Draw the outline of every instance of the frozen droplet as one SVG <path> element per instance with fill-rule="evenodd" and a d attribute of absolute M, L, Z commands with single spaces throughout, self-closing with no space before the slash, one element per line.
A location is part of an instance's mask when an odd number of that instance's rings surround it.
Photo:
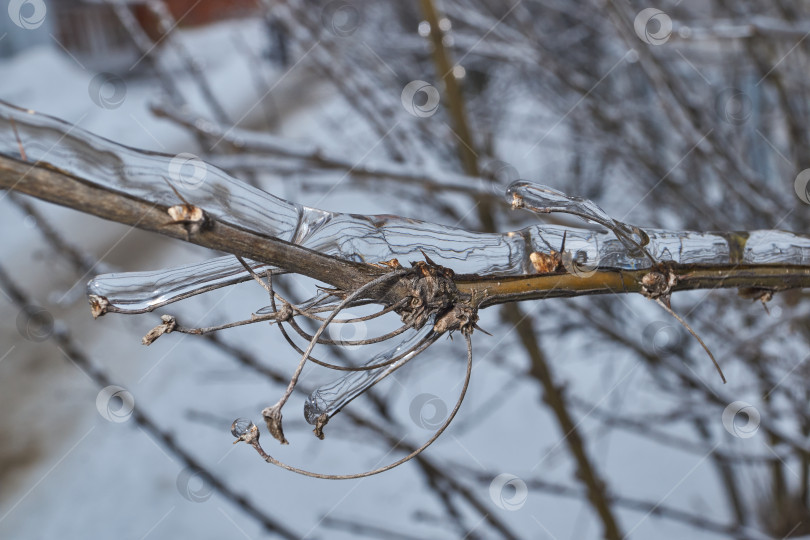
<path fill-rule="evenodd" d="M 420 36 L 425 37 L 429 36 L 430 35 L 431 27 L 430 23 L 426 21 L 421 21 L 418 26 L 418 32 Z"/>
<path fill-rule="evenodd" d="M 456 79 L 461 79 L 465 77 L 466 73 L 466 71 L 464 67 L 460 65 L 455 65 L 457 66 L 454 66 L 452 71 L 453 75 Z"/>
<path fill-rule="evenodd" d="M 251 431 L 255 426 L 251 420 L 244 418 L 237 418 L 232 424 L 231 428 L 231 432 L 234 437 L 239 438 Z"/>
<path fill-rule="evenodd" d="M 307 398 L 304 404 L 304 416 L 307 422 L 311 425 L 316 425 L 317 420 L 326 410 L 326 404 L 320 395 L 320 391 L 316 390 Z"/>
<path fill-rule="evenodd" d="M 440 30 L 444 32 L 451 30 L 452 26 L 452 25 L 451 21 L 447 18 L 441 18 L 438 24 Z"/>

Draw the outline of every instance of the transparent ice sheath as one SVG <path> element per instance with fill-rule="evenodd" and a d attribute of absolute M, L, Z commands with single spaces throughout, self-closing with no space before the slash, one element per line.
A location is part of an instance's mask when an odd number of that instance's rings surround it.
<path fill-rule="evenodd" d="M 304 404 L 304 415 L 308 423 L 315 425 L 319 417 L 324 413 L 329 417 L 335 414 L 351 401 L 372 386 L 401 367 L 438 338 L 437 334 L 433 333 L 432 324 L 426 324 L 422 329 L 418 330 L 411 329 L 405 332 L 404 337 L 398 344 L 390 349 L 376 355 L 366 362 L 365 366 L 379 364 L 407 352 L 403 357 L 389 365 L 372 370 L 350 372 L 331 383 L 322 386 L 311 393 Z"/>
<path fill-rule="evenodd" d="M 181 204 L 167 179 L 186 201 L 203 209 L 215 220 L 266 234 L 331 255 L 354 261 L 371 263 L 397 258 L 404 264 L 423 259 L 422 251 L 437 263 L 452 268 L 456 273 L 514 275 L 534 273 L 529 257 L 533 251 L 559 250 L 565 233 L 565 250 L 589 266 L 633 270 L 649 267 L 655 261 L 719 265 L 752 264 L 810 265 L 810 237 L 777 230 L 765 230 L 735 234 L 643 229 L 613 220 L 595 204 L 537 184 L 519 180 L 507 188 L 507 202 L 537 213 L 566 212 L 603 226 L 609 230 L 534 225 L 509 233 L 481 233 L 390 215 L 359 215 L 334 213 L 292 203 L 237 180 L 221 170 L 189 155 L 170 156 L 127 148 L 54 118 L 0 102 L 0 155 L 21 160 L 20 143 L 30 163 L 38 162 L 112 191 L 164 205 Z M 88 293 L 104 297 L 116 311 L 131 313 L 148 311 L 194 294 L 249 279 L 249 275 L 232 255 L 169 269 L 100 275 L 89 282 Z M 314 393 L 308 401 L 308 416 L 334 412 L 409 359 L 411 355 L 391 366 L 372 371 L 353 373 Z M 407 333 L 395 350 L 411 347 L 424 331 Z M 275 270 L 268 265 L 260 265 L 261 270 Z"/>
<path fill-rule="evenodd" d="M 575 259 L 604 267 L 635 269 L 651 266 L 652 262 L 635 249 L 641 244 L 655 260 L 701 264 L 775 263 L 805 265 L 810 261 L 810 237 L 774 230 L 750 232 L 740 254 L 729 248 L 727 234 L 643 229 L 614 221 L 590 201 L 570 197 L 555 190 L 525 181 L 514 182 L 507 190 L 507 201 L 512 203 L 516 195 L 523 198 L 524 208 L 540 213 L 566 211 L 608 227 L 606 231 L 538 225 L 507 233 L 481 233 L 390 215 L 359 215 L 328 212 L 289 202 L 237 180 L 220 169 L 188 156 L 169 156 L 127 148 L 50 117 L 0 102 L 0 154 L 20 160 L 20 152 L 11 121 L 15 124 L 29 162 L 38 161 L 108 189 L 165 205 L 181 203 L 166 180 L 190 203 L 200 207 L 217 220 L 274 236 L 324 253 L 359 262 L 376 262 L 397 258 L 404 264 L 422 258 L 421 250 L 438 263 L 451 268 L 457 273 L 515 275 L 531 273 L 530 252 L 558 249 L 566 232 L 566 250 L 578 255 Z M 89 283 L 89 292 L 103 297 L 124 313 L 149 310 L 205 290 L 249 279 L 248 273 L 231 256 L 165 270 L 100 275 Z"/>

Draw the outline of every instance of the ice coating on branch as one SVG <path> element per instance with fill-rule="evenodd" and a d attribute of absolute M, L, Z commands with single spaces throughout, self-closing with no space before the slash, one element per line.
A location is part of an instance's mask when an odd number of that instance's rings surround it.
<path fill-rule="evenodd" d="M 580 197 L 570 196 L 547 186 L 533 183 L 523 180 L 519 180 L 509 185 L 506 191 L 506 198 L 513 208 L 523 208 L 538 213 L 550 213 L 555 212 L 571 214 L 602 225 L 612 231 L 627 249 L 630 255 L 637 258 L 645 256 L 643 248 L 649 243 L 650 239 L 647 233 L 640 228 L 613 219 L 592 201 Z"/>
<path fill-rule="evenodd" d="M 590 268 L 603 267 L 633 270 L 650 267 L 654 261 L 716 265 L 745 263 L 810 265 L 810 238 L 781 231 L 758 231 L 734 234 L 643 229 L 614 220 L 592 202 L 521 180 L 508 187 L 508 201 L 538 213 L 565 212 L 597 223 L 609 229 L 604 231 L 534 224 L 518 231 L 488 234 L 391 215 L 373 216 L 334 213 L 289 202 L 240 181 L 189 154 L 170 156 L 127 148 L 56 119 L 0 102 L 0 154 L 20 160 L 20 147 L 11 122 L 12 118 L 29 163 L 39 162 L 109 189 L 164 205 L 180 204 L 173 186 L 188 203 L 200 207 L 215 220 L 276 237 L 323 253 L 359 262 L 378 262 L 396 258 L 404 262 L 423 259 L 422 251 L 437 263 L 452 269 L 458 274 L 522 275 L 534 272 L 530 259 L 531 253 L 559 250 L 565 233 L 565 249 L 571 260 Z M 105 299 L 112 310 L 129 313 L 146 311 L 207 290 L 250 279 L 249 275 L 232 256 L 164 270 L 100 275 L 89 283 L 89 293 Z"/>
<path fill-rule="evenodd" d="M 245 269 L 237 259 L 231 256 L 225 256 L 202 262 L 154 271 L 111 273 L 97 276 L 88 283 L 87 290 L 88 294 L 106 298 L 115 311 L 134 313 L 149 311 L 172 302 L 203 292 L 230 285 L 244 281 Z M 260 273 L 272 267 L 249 260 L 255 272 Z M 148 284 L 146 292 L 144 284 Z"/>
<path fill-rule="evenodd" d="M 162 205 L 181 204 L 172 187 L 190 204 L 201 208 L 216 221 L 242 227 L 307 247 L 320 252 L 359 262 L 376 262 L 398 257 L 405 261 L 421 258 L 420 248 L 439 263 L 467 272 L 513 272 L 521 267 L 523 243 L 508 236 L 496 234 L 485 235 L 394 216 L 363 216 L 333 213 L 286 201 L 242 182 L 190 154 L 170 156 L 127 148 L 54 118 L 0 103 L 0 154 L 20 160 L 20 143 L 30 163 L 41 162 L 92 183 Z M 122 312 L 137 312 L 145 307 L 150 309 L 187 296 L 189 287 L 182 283 L 185 277 L 202 287 L 207 275 L 213 283 L 221 285 L 250 278 L 241 266 L 232 260 L 186 266 L 166 271 L 131 275 L 101 276 L 90 283 L 90 293 L 105 297 Z M 11 118 L 20 136 L 20 142 L 16 140 Z"/>
<path fill-rule="evenodd" d="M 564 212 L 604 226 L 605 231 L 533 224 L 517 231 L 487 234 L 395 216 L 369 216 L 335 213 L 295 204 L 248 185 L 189 154 L 169 156 L 127 148 L 50 117 L 0 103 L 0 155 L 21 161 L 21 146 L 29 163 L 56 169 L 109 190 L 170 207 L 185 202 L 200 208 L 215 220 L 268 235 L 324 253 L 354 261 L 372 263 L 396 258 L 404 262 L 424 260 L 423 252 L 435 262 L 460 274 L 513 276 L 534 273 L 530 254 L 561 249 L 565 237 L 565 258 L 587 268 L 638 270 L 666 260 L 683 264 L 730 265 L 749 264 L 810 265 L 810 237 L 775 230 L 734 233 L 714 233 L 644 229 L 614 220 L 594 203 L 526 180 L 511 184 L 506 193 L 509 204 L 538 213 Z M 144 312 L 183 298 L 251 278 L 236 258 L 229 256 L 168 269 L 100 275 L 90 282 L 87 291 L 97 299 L 98 314 L 107 309 L 127 313 Z M 430 323 L 419 330 L 409 330 L 395 347 L 367 361 L 370 366 L 403 355 L 390 365 L 373 370 L 353 372 L 313 392 L 306 401 L 305 417 L 312 424 L 329 417 L 377 382 L 406 363 L 437 338 Z M 251 260 L 257 271 L 273 270 L 272 266 Z"/>
<path fill-rule="evenodd" d="M 375 365 L 390 360 L 399 355 L 404 355 L 388 366 L 372 370 L 350 372 L 342 377 L 313 391 L 307 399 L 304 406 L 304 414 L 306 421 L 312 425 L 316 425 L 319 418 L 325 413 L 330 418 L 346 405 L 380 380 L 400 368 L 428 345 L 433 343 L 439 336 L 433 332 L 432 324 L 428 324 L 419 330 L 408 330 L 397 345 L 372 357 L 365 365 Z"/>

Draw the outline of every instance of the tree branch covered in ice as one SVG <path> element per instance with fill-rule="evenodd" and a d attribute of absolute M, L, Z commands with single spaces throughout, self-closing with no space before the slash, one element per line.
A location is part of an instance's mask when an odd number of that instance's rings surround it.
<path fill-rule="evenodd" d="M 394 310 L 405 325 L 375 340 L 361 340 L 352 346 L 389 340 L 403 333 L 406 338 L 387 354 L 310 397 L 305 415 L 320 438 L 327 420 L 352 399 L 415 356 L 443 334 L 459 331 L 469 340 L 482 307 L 519 300 L 613 292 L 637 292 L 658 301 L 677 318 L 668 305 L 673 291 L 701 288 L 734 287 L 767 301 L 777 291 L 810 285 L 810 237 L 777 231 L 758 231 L 730 234 L 648 230 L 613 220 L 593 203 L 530 182 L 514 182 L 505 193 L 513 207 L 541 214 L 562 212 L 602 226 L 604 231 L 536 226 L 503 234 L 471 232 L 392 216 L 364 216 L 336 214 L 291 203 L 238 181 L 218 169 L 190 156 L 163 156 L 126 149 L 51 118 L 4 105 L 1 133 L 0 186 L 106 218 L 232 253 L 238 257 L 156 272 L 98 276 L 88 286 L 95 317 L 110 311 L 123 313 L 144 311 L 251 276 L 266 287 L 275 306 L 276 295 L 269 284 L 271 274 L 292 271 L 335 287 L 301 307 L 280 298 L 284 307 L 243 322 L 247 324 L 269 320 L 281 326 L 300 314 L 322 322 L 314 335 L 302 333 L 310 342 L 283 398 L 262 413 L 273 437 L 286 444 L 280 413 L 316 343 L 335 344 L 320 335 L 344 308 L 372 302 L 382 306 L 378 316 Z M 178 328 L 174 318 L 164 318 L 164 323 L 143 340 L 147 343 Z M 267 285 L 241 257 L 249 257 L 269 276 Z M 241 427 L 238 436 L 258 445 L 254 428 Z M 411 269 L 405 269 L 398 259 L 411 260 Z"/>
<path fill-rule="evenodd" d="M 305 66 L 341 105 L 341 117 L 321 121 L 309 141 L 279 135 L 269 113 L 266 126 L 233 125 L 199 65 L 174 39 L 176 25 L 159 1 L 149 4 L 203 100 L 206 112 L 196 111 L 175 84 L 176 73 L 136 30 L 131 37 L 165 90 L 151 111 L 188 131 L 199 144 L 196 155 L 167 156 L 121 147 L 60 121 L 5 105 L 0 108 L 0 187 L 228 254 L 202 263 L 96 276 L 89 285 L 94 314 L 162 312 L 161 323 L 143 338 L 147 344 L 174 332 L 201 335 L 201 340 L 283 387 L 262 415 L 272 435 L 285 443 L 280 410 L 301 395 L 307 420 L 322 438 L 325 423 L 339 412 L 372 439 L 405 453 L 393 466 L 413 457 L 462 536 L 468 532 L 463 516 L 470 507 L 502 537 L 515 536 L 458 478 L 486 485 L 493 475 L 419 453 L 453 422 L 456 431 L 479 425 L 479 415 L 496 415 L 512 389 L 496 391 L 487 407 L 458 413 L 466 381 L 424 445 L 405 442 L 374 385 L 415 358 L 441 360 L 442 336 L 462 334 L 467 346 L 467 381 L 484 345 L 492 346 L 503 374 L 515 355 L 529 363 L 511 381 L 534 381 L 560 436 L 540 461 L 570 455 L 575 488 L 545 480 L 546 469 L 526 473 L 530 489 L 587 501 L 607 538 L 624 538 L 618 509 L 630 509 L 732 537 L 755 537 L 753 508 L 774 536 L 784 536 L 806 519 L 810 477 L 805 359 L 808 337 L 806 288 L 810 283 L 810 241 L 808 237 L 807 109 L 796 97 L 804 94 L 806 53 L 800 45 L 807 26 L 782 2 L 757 14 L 747 5 L 723 6 L 716 20 L 682 7 L 639 11 L 622 2 L 573 3 L 423 2 L 410 6 L 332 2 L 318 10 L 300 1 L 267 2 L 265 16 L 283 38 L 284 70 Z M 617 494 L 628 487 L 606 471 L 600 437 L 616 431 L 711 462 L 731 520 Z M 248 280 L 269 305 L 237 320 L 197 327 L 164 309 L 178 301 Z M 296 369 L 267 368 L 221 338 L 227 328 L 268 323 L 277 327 L 300 362 Z M 306 207 L 259 189 L 270 181 L 285 191 L 369 193 L 404 216 L 344 214 Z M 593 395 L 566 371 L 571 363 L 605 374 L 628 358 L 637 360 L 629 371 L 604 379 L 604 397 Z M 680 322 L 693 326 L 729 377 L 728 387 L 704 376 L 696 341 L 684 335 Z M 719 446 L 718 435 L 749 436 L 733 420 L 742 414 L 767 443 L 762 447 Z M 314 474 L 280 462 L 258 444 L 258 427 L 239 419 L 233 435 L 255 446 L 264 459 L 297 472 Z M 335 381 L 315 388 L 303 384 L 307 364 L 342 372 Z M 767 470 L 767 494 L 748 497 L 746 474 Z M 679 318 L 655 320 L 654 304 L 637 312 L 630 306 L 635 292 Z M 647 400 L 607 400 L 626 378 Z M 294 276 L 309 276 L 310 296 L 302 300 L 288 288 Z M 367 326 L 378 332 L 343 339 L 336 328 Z M 379 423 L 369 422 L 354 399 L 370 400 Z M 494 338 L 474 332 L 485 315 L 497 323 L 480 323 Z M 365 473 L 322 477 L 359 477 L 388 469 L 384 464 Z M 122 21 L 129 13 L 121 2 L 111 2 Z M 519 418 L 513 431 L 533 430 Z M 655 411 L 635 409 L 651 402 Z"/>

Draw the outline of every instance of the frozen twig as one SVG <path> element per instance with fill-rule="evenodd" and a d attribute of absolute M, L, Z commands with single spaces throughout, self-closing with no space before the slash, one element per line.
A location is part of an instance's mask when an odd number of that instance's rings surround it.
<path fill-rule="evenodd" d="M 362 473 L 337 475 L 317 473 L 291 466 L 278 460 L 265 452 L 259 443 L 258 431 L 254 426 L 244 433 L 234 433 L 237 437 L 237 441 L 244 440 L 254 448 L 265 461 L 295 473 L 316 478 L 340 480 L 362 478 L 375 475 L 392 469 L 416 457 L 438 439 L 451 423 L 460 408 L 469 385 L 472 369 L 472 346 L 469 334 L 465 335 L 467 342 L 467 364 L 464 382 L 458 400 L 446 419 L 433 435 L 421 446 L 402 458 L 388 465 Z"/>

